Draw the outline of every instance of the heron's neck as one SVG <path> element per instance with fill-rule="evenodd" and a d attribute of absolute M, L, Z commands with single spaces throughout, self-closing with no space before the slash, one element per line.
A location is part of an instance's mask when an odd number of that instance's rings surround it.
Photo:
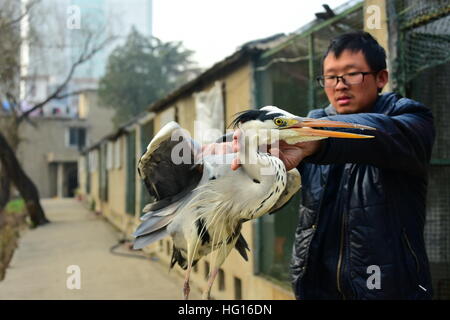
<path fill-rule="evenodd" d="M 256 134 L 249 134 L 245 132 L 242 132 L 239 142 L 240 146 L 238 156 L 242 167 L 249 177 L 260 182 L 261 178 L 261 172 L 263 168 L 269 166 L 270 164 L 267 158 L 260 156 L 258 150 L 260 146 L 260 140 Z"/>

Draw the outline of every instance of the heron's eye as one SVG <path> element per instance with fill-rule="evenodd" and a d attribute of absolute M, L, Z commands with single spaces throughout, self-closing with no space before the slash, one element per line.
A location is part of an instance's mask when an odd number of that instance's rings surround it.
<path fill-rule="evenodd" d="M 284 126 L 288 123 L 286 121 L 280 118 L 276 118 L 275 117 L 274 122 L 277 126 Z"/>

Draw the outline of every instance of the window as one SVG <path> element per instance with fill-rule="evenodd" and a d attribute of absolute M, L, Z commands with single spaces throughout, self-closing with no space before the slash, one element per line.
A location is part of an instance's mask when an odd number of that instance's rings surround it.
<path fill-rule="evenodd" d="M 76 127 L 72 127 L 70 128 L 69 129 L 69 137 L 68 146 L 71 147 L 75 147 L 79 149 L 77 150 L 80 150 L 85 147 L 86 143 L 86 128 Z"/>
<path fill-rule="evenodd" d="M 239 277 L 234 277 L 234 299 L 237 300 L 242 300 L 242 284 L 241 279 L 237 278 Z"/>
<path fill-rule="evenodd" d="M 206 260 L 205 262 L 204 277 L 206 281 L 209 277 L 210 269 L 210 265 Z"/>
<path fill-rule="evenodd" d="M 225 289 L 225 274 L 223 269 L 219 269 L 218 276 L 219 289 L 220 291 L 224 291 Z"/>
<path fill-rule="evenodd" d="M 215 82 L 214 87 L 209 90 L 196 93 L 194 93 L 196 119 L 195 124 L 195 139 L 203 143 L 209 143 L 213 142 L 218 138 L 222 136 L 225 130 L 225 125 L 224 98 L 223 100 L 224 93 L 222 89 L 222 82 Z"/>
<path fill-rule="evenodd" d="M 166 242 L 166 253 L 169 257 L 170 255 L 170 242 L 168 239 Z"/>

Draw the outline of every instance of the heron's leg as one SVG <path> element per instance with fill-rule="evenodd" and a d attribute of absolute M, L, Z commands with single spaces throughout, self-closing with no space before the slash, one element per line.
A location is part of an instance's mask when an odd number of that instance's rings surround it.
<path fill-rule="evenodd" d="M 218 250 L 218 256 L 214 265 L 214 267 L 212 271 L 209 276 L 206 288 L 204 290 L 202 295 L 202 299 L 207 300 L 209 300 L 210 296 L 210 292 L 215 279 L 218 273 L 220 267 L 223 263 L 231 251 L 235 244 L 236 240 L 229 244 L 223 247 Z"/>
<path fill-rule="evenodd" d="M 187 300 L 188 300 L 190 290 L 189 281 L 190 273 L 192 268 L 190 263 L 187 269 L 184 281 L 184 285 L 183 289 L 184 299 Z"/>
<path fill-rule="evenodd" d="M 187 243 L 187 269 L 184 281 L 184 285 L 183 289 L 184 299 L 188 300 L 190 289 L 189 281 L 190 275 L 192 268 L 193 262 L 193 258 L 195 253 L 193 249 L 194 247 L 194 243 L 188 242 Z"/>
<path fill-rule="evenodd" d="M 204 291 L 203 290 L 202 299 L 205 300 L 209 300 L 210 298 L 210 291 L 216 277 L 219 270 L 219 267 L 215 267 L 210 275 L 208 279 L 207 285 Z"/>

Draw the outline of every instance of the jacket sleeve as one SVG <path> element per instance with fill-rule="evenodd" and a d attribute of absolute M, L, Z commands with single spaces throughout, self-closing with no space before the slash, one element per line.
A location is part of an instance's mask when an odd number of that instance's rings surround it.
<path fill-rule="evenodd" d="M 427 166 L 431 157 L 431 153 L 435 135 L 432 112 L 421 104 L 405 98 L 408 102 L 396 106 L 395 111 L 389 114 L 369 113 L 363 113 L 344 115 L 327 116 L 326 119 L 366 125 L 376 128 L 378 130 L 340 129 L 336 131 L 350 132 L 373 135 L 373 139 L 346 139 L 330 138 L 323 140 L 321 147 L 317 153 L 304 159 L 303 161 L 318 164 L 331 164 L 354 163 L 366 164 L 405 172 L 414 175 L 422 176 L 426 174 Z"/>

